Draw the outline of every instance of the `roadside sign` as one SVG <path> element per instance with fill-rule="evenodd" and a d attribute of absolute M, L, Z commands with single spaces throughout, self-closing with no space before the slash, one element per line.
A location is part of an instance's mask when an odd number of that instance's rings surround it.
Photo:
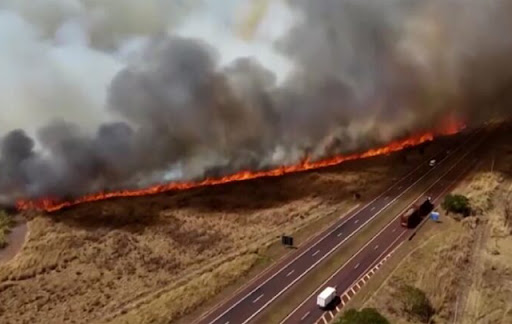
<path fill-rule="evenodd" d="M 289 236 L 282 236 L 281 239 L 283 245 L 293 246 L 293 237 Z"/>

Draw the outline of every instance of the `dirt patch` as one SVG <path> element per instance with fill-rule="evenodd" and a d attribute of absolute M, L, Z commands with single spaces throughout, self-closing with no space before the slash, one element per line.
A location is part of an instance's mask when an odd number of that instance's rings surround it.
<path fill-rule="evenodd" d="M 264 259 L 268 242 L 275 242 L 282 233 L 291 233 L 325 216 L 355 203 L 353 193 L 357 191 L 365 198 L 372 192 L 388 185 L 397 167 L 396 157 L 390 156 L 361 161 L 321 171 L 199 189 L 150 197 L 123 199 L 87 204 L 49 216 L 28 215 L 30 232 L 21 254 L 0 268 L 0 317 L 2 323 L 87 323 L 118 319 L 127 322 L 170 322 L 207 301 Z"/>

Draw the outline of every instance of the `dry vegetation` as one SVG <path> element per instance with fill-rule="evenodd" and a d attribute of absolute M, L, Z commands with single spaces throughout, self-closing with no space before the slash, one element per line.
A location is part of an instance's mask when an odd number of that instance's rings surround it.
<path fill-rule="evenodd" d="M 12 217 L 2 210 L 0 210 L 0 248 L 4 248 L 7 244 L 7 233 L 8 235 L 10 229 L 13 224 L 13 220 Z"/>
<path fill-rule="evenodd" d="M 463 291 L 465 299 L 461 309 L 461 315 L 459 323 L 469 324 L 486 323 L 484 324 L 512 323 L 512 228 L 507 220 L 507 212 L 510 202 L 510 195 L 512 191 L 512 179 L 501 183 L 492 201 L 492 207 L 485 215 L 487 223 L 481 244 L 477 247 L 474 260 L 471 266 L 472 270 L 468 286 Z"/>
<path fill-rule="evenodd" d="M 445 219 L 443 225 L 443 232 L 432 237 L 411 254 L 397 269 L 371 299 L 366 303 L 365 307 L 375 307 L 393 323 L 421 323 L 408 317 L 402 308 L 401 289 L 404 285 L 408 285 L 419 288 L 426 293 L 436 311 L 435 323 L 448 323 L 453 317 L 453 307 L 456 302 L 458 288 L 461 283 L 461 275 L 465 269 L 471 254 L 471 247 L 475 240 L 474 225 L 466 221 L 462 224 L 450 219 Z"/>
<path fill-rule="evenodd" d="M 0 323 L 86 323 L 111 321 L 136 323 L 147 322 L 160 323 L 169 322 L 207 301 L 245 273 L 263 257 L 266 246 L 284 232 L 291 232 L 332 212 L 341 214 L 352 201 L 352 192 L 357 189 L 365 196 L 378 184 L 385 187 L 384 177 L 389 178 L 388 166 L 395 157 L 383 157 L 322 171 L 193 190 L 185 192 L 133 199 L 121 199 L 84 205 L 53 215 L 29 215 L 29 234 L 22 251 L 9 263 L 0 266 Z"/>
<path fill-rule="evenodd" d="M 405 259 L 365 305 L 379 309 L 392 323 L 417 323 L 418 321 L 407 316 L 401 307 L 399 297 L 400 288 L 405 284 L 417 287 L 425 291 L 436 311 L 433 319 L 433 323 L 488 324 L 499 324 L 512 323 L 512 227 L 509 220 L 511 210 L 512 181 L 510 177 L 512 169 L 512 147 L 497 145 L 495 172 L 490 172 L 491 161 L 485 161 L 481 168 L 459 186 L 455 191 L 468 197 L 475 215 L 462 220 L 458 217 L 442 217 L 443 223 L 438 225 L 433 235 Z"/>

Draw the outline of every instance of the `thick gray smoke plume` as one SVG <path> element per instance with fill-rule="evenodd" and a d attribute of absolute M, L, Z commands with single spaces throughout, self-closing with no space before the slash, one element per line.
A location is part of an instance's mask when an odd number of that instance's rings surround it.
<path fill-rule="evenodd" d="M 507 33 L 512 27 L 512 1 L 444 0 L 297 0 L 275 5 L 252 41 L 243 41 L 225 33 L 233 17 L 214 1 L 190 2 L 184 8 L 179 1 L 110 1 L 108 5 L 100 1 L 4 1 L 0 2 L 0 65 L 5 73 L 0 77 L 1 115 L 0 197 L 6 201 L 47 196 L 65 198 L 96 191 L 141 187 L 164 182 L 222 175 L 244 169 L 260 169 L 297 162 L 306 156 L 316 158 L 366 149 L 406 135 L 435 127 L 447 116 L 453 114 L 473 123 L 484 121 L 497 113 L 507 113 L 507 98 L 512 79 L 512 38 Z M 221 24 L 212 24 L 212 17 L 220 17 Z"/>

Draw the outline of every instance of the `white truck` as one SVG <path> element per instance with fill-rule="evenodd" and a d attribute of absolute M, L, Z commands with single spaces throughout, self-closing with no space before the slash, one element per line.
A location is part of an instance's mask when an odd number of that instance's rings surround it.
<path fill-rule="evenodd" d="M 317 300 L 317 304 L 320 308 L 324 308 L 332 302 L 336 297 L 336 289 L 332 287 L 327 287 L 318 295 Z"/>

